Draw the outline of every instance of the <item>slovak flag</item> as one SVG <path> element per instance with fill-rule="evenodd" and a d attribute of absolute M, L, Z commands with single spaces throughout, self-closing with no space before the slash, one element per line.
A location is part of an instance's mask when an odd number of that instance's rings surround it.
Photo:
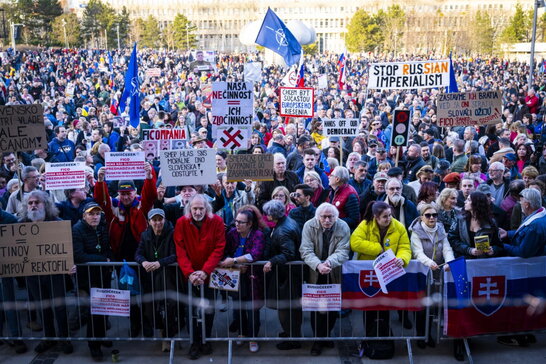
<path fill-rule="evenodd" d="M 303 61 L 300 66 L 297 80 L 296 85 L 297 88 L 301 88 L 305 87 L 305 81 L 304 76 L 305 78 L 304 71 L 304 66 Z"/>
<path fill-rule="evenodd" d="M 346 78 L 345 74 L 346 58 L 344 54 L 345 53 L 342 53 L 338 61 L 337 65 L 339 73 L 338 80 L 339 89 L 343 89 L 345 84 Z"/>
<path fill-rule="evenodd" d="M 444 272 L 444 335 L 452 337 L 465 337 L 483 334 L 509 332 L 529 331 L 546 328 L 546 315 L 532 316 L 527 315 L 527 305 L 522 300 L 527 294 L 544 297 L 546 293 L 546 255 L 527 259 L 511 257 L 466 260 L 466 265 L 469 287 L 470 298 L 462 305 L 456 291 L 456 285 L 450 272 Z"/>
<path fill-rule="evenodd" d="M 418 311 L 424 308 L 422 298 L 426 297 L 426 289 L 427 275 L 430 269 L 416 260 L 412 260 L 405 269 L 407 273 L 387 285 L 388 293 L 384 294 L 381 290 L 380 285 L 374 270 L 372 260 L 350 260 L 343 264 L 342 269 L 342 304 L 343 308 L 361 310 L 394 310 L 399 309 L 413 311 Z"/>

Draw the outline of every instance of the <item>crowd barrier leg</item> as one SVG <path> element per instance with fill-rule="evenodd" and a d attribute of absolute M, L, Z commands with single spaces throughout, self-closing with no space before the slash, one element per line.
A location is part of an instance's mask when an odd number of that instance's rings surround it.
<path fill-rule="evenodd" d="M 463 340 L 465 348 L 465 351 L 468 358 L 469 364 L 473 364 L 473 359 L 471 353 L 470 347 L 469 346 L 468 339 L 467 338 L 463 339 Z"/>

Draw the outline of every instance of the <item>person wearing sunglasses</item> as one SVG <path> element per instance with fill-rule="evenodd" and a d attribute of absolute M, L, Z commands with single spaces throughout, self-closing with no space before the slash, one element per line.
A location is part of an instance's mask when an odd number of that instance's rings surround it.
<path fill-rule="evenodd" d="M 439 281 L 441 273 L 440 265 L 444 263 L 455 259 L 453 251 L 447 238 L 447 234 L 442 223 L 438 223 L 438 209 L 434 204 L 421 204 L 419 209 L 420 217 L 414 220 L 409 229 L 411 232 L 411 249 L 413 257 L 432 270 L 434 279 Z M 416 327 L 418 336 L 424 336 L 425 332 L 426 310 L 416 312 Z M 427 345 L 432 347 L 436 346 L 430 334 L 428 340 L 417 340 L 418 347 L 424 349 Z M 444 270 L 449 271 L 449 266 L 445 263 Z M 432 286 L 437 289 L 440 286 L 434 285 Z"/>

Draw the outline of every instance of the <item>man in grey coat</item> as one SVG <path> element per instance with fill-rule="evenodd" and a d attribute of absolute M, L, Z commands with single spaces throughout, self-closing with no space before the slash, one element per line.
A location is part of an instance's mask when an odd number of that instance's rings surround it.
<path fill-rule="evenodd" d="M 310 267 L 309 274 L 309 284 L 341 284 L 341 265 L 349 259 L 350 245 L 349 246 L 350 229 L 346 222 L 340 219 L 338 210 L 333 204 L 323 203 L 317 209 L 314 218 L 306 222 L 303 229 L 300 250 L 303 261 Z M 316 337 L 328 337 L 336 322 L 339 312 L 330 311 L 326 312 L 313 312 L 311 314 L 311 326 Z M 310 355 L 320 355 L 323 347 L 333 347 L 333 341 L 315 341 L 312 347 Z"/>

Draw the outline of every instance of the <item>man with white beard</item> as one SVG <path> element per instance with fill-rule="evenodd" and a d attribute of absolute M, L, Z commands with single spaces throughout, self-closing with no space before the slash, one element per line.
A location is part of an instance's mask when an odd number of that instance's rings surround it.
<path fill-rule="evenodd" d="M 44 332 L 43 336 L 47 338 L 56 337 L 65 338 L 69 336 L 65 298 L 66 293 L 65 282 L 65 278 L 63 274 L 53 274 L 27 277 L 28 292 L 31 293 L 32 299 L 37 305 L 36 310 L 42 310 L 41 316 L 43 321 Z M 36 190 L 31 192 L 26 196 L 22 207 L 20 223 L 52 221 L 62 221 L 58 217 L 58 211 L 53 201 L 47 193 L 43 191 Z M 34 349 L 38 354 L 46 351 L 57 344 L 55 341 L 47 340 L 43 340 Z M 72 344 L 68 341 L 59 341 L 58 344 L 62 352 L 69 354 L 73 352 Z M 54 318 L 57 324 L 57 332 L 55 329 Z"/>
<path fill-rule="evenodd" d="M 386 182 L 385 189 L 385 194 L 383 200 L 391 206 L 393 217 L 404 225 L 407 229 L 415 219 L 419 216 L 415 204 L 409 200 L 405 199 L 402 195 L 402 184 L 400 180 L 396 178 L 391 178 Z"/>

